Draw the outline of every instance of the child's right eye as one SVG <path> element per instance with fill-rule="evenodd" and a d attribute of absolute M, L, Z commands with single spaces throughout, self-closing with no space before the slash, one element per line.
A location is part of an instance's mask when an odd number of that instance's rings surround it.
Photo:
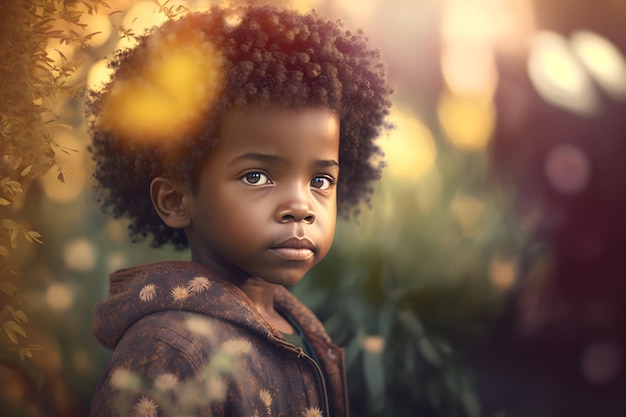
<path fill-rule="evenodd" d="M 260 172 L 251 172 L 246 174 L 242 178 L 243 182 L 249 185 L 254 185 L 252 186 L 270 184 L 272 183 L 268 176 Z"/>

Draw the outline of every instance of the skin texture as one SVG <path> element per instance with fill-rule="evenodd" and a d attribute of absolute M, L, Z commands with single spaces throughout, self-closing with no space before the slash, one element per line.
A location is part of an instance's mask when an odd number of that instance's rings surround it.
<path fill-rule="evenodd" d="M 163 177 L 156 178 L 151 185 L 151 196 L 158 214 L 168 226 L 185 230 L 193 259 L 235 282 L 253 302 L 267 320 L 283 331 L 290 332 L 292 327 L 274 310 L 274 294 L 277 285 L 289 286 L 295 284 L 326 255 L 333 241 L 336 219 L 336 184 L 339 173 L 339 119 L 326 108 L 291 109 L 277 107 L 252 108 L 245 112 L 231 111 L 223 120 L 219 141 L 202 166 L 196 194 L 185 186 Z"/>

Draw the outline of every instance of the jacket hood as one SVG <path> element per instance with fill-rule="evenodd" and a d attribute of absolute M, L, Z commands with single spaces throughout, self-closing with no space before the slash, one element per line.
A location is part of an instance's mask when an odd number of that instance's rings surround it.
<path fill-rule="evenodd" d="M 185 261 L 168 261 L 123 269 L 111 274 L 109 297 L 97 303 L 94 309 L 94 321 L 93 332 L 102 345 L 109 349 L 114 349 L 126 331 L 141 318 L 154 313 L 173 310 L 195 312 L 236 324 L 257 333 L 266 338 L 283 338 L 282 334 L 261 316 L 251 300 L 233 283 L 216 275 L 201 264 Z M 305 307 L 284 287 L 278 287 L 275 300 L 275 308 L 297 318 L 302 327 L 322 335 L 326 342 L 331 342 L 322 325 L 314 315 Z"/>

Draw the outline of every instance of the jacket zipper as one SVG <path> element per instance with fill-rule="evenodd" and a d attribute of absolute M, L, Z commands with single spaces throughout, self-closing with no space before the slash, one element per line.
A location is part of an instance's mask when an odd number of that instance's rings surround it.
<path fill-rule="evenodd" d="M 297 353 L 299 357 L 303 357 L 307 359 L 310 364 L 312 364 L 316 372 L 318 378 L 318 382 L 320 382 L 322 387 L 322 392 L 324 403 L 324 417 L 330 417 L 330 409 L 327 388 L 323 372 L 320 367 L 315 360 L 306 354 L 303 349 L 294 345 L 279 339 L 276 339 L 279 343 L 293 351 Z M 345 380 L 344 382 L 344 392 L 345 390 Z"/>

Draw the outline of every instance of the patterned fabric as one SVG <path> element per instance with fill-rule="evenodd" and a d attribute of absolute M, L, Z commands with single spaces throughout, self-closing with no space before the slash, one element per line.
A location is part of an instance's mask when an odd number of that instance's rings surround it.
<path fill-rule="evenodd" d="M 348 417 L 343 350 L 333 344 L 318 319 L 286 289 L 281 287 L 277 290 L 275 308 L 294 320 L 302 330 L 318 358 L 326 376 L 326 382 L 319 366 L 298 347 L 288 343 L 280 332 L 263 318 L 246 295 L 234 284 L 213 275 L 201 265 L 193 262 L 171 261 L 120 270 L 110 276 L 110 296 L 95 306 L 94 334 L 102 344 L 113 351 L 111 359 L 96 388 L 90 411 L 90 417 L 112 416 L 162 417 L 167 416 L 259 417 L 266 416 L 295 417 Z"/>

